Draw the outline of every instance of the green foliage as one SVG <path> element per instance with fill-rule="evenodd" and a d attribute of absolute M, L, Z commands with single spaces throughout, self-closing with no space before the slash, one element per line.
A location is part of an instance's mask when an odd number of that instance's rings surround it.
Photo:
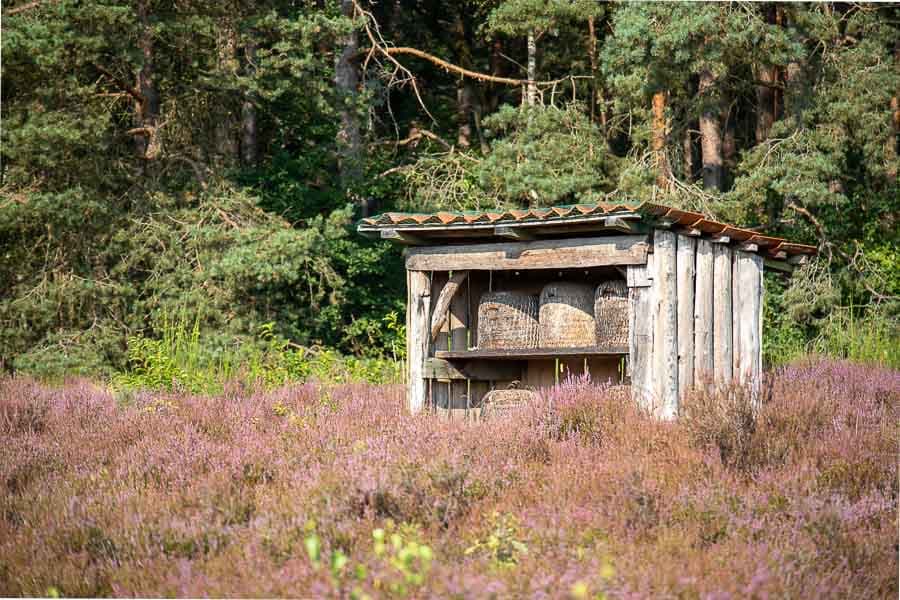
<path fill-rule="evenodd" d="M 133 372 L 141 357 L 151 357 L 145 377 L 155 385 L 194 378 L 167 336 L 166 316 L 188 314 L 200 333 L 189 355 L 200 356 L 209 371 L 246 376 L 252 347 L 274 381 L 367 371 L 381 360 L 403 361 L 404 282 L 400 250 L 355 236 L 351 225 L 363 212 L 503 208 L 593 201 L 618 191 L 615 200 L 661 200 L 821 247 L 819 288 L 802 273 L 791 287 L 771 280 L 765 353 L 773 363 L 808 349 L 889 362 L 894 341 L 900 293 L 898 150 L 890 106 L 900 85 L 895 8 L 877 5 L 628 3 L 604 5 L 585 1 L 508 0 L 489 2 L 367 4 L 372 16 L 345 16 L 339 4 L 308 1 L 229 5 L 189 1 L 59 0 L 6 7 L 2 39 L 4 124 L 0 142 L 0 366 L 51 378 Z M 394 55 L 408 73 L 377 52 L 369 56 L 365 26 L 391 46 L 413 46 L 471 70 L 524 79 L 529 33 L 537 44 L 539 102 L 524 108 L 520 87 L 466 78 L 407 55 Z M 726 192 L 705 193 L 698 183 L 697 118 L 717 111 L 725 143 Z M 658 190 L 651 152 L 650 96 L 666 91 L 666 154 L 677 180 L 673 190 Z M 754 127 L 760 108 L 761 69 L 775 68 L 775 121 L 766 140 L 758 140 Z M 336 84 L 335 66 L 346 49 L 360 81 L 346 90 Z M 359 128 L 360 157 L 344 161 L 346 121 Z M 142 111 L 159 99 L 155 126 L 143 128 Z M 349 185 L 342 184 L 349 162 L 365 175 Z M 700 92 L 697 77 L 708 70 L 713 86 Z M 135 151 L 152 137 L 154 152 Z"/>
<path fill-rule="evenodd" d="M 128 339 L 128 367 L 112 377 L 112 386 L 122 389 L 141 389 L 187 391 L 195 393 L 220 393 L 226 383 L 238 381 L 246 386 L 269 389 L 289 383 L 311 380 L 336 383 L 365 382 L 385 383 L 397 381 L 401 378 L 400 363 L 388 359 L 345 357 L 332 350 L 298 346 L 275 334 L 275 323 L 267 323 L 260 327 L 255 337 L 244 339 L 221 349 L 207 342 L 201 334 L 201 321 L 199 317 L 190 318 L 185 310 L 173 318 L 164 312 L 161 323 L 155 328 L 163 334 L 159 340 L 136 335 Z"/>
<path fill-rule="evenodd" d="M 495 567 L 502 568 L 513 567 L 518 564 L 520 555 L 528 553 L 527 547 L 521 539 L 520 526 L 515 516 L 510 514 L 502 514 L 496 511 L 490 515 L 489 531 L 483 539 L 479 539 L 466 549 L 466 554 L 479 554 L 487 557 Z"/>
<path fill-rule="evenodd" d="M 572 199 L 589 201 L 593 194 L 611 190 L 611 160 L 599 128 L 587 118 L 579 105 L 570 104 L 562 108 L 551 106 L 514 108 L 507 105 L 483 122 L 488 134 L 494 137 L 490 153 L 478 167 L 479 182 L 488 196 L 497 198 L 499 203 L 509 206 L 544 206 Z"/>

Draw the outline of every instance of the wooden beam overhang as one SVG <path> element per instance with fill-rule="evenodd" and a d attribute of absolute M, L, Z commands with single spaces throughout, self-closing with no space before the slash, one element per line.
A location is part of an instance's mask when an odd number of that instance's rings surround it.
<path fill-rule="evenodd" d="M 618 235 L 603 237 L 539 240 L 528 242 L 519 242 L 413 247 L 408 249 L 406 255 L 406 269 L 414 271 L 501 270 L 559 269 L 646 264 L 649 247 L 647 236 L 637 235 Z"/>

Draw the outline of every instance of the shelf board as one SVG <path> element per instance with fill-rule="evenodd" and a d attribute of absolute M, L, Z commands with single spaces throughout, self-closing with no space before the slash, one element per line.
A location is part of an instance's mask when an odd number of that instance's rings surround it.
<path fill-rule="evenodd" d="M 434 355 L 437 359 L 452 360 L 480 359 L 501 360 L 553 359 L 562 357 L 599 356 L 620 356 L 628 354 L 628 348 L 602 349 L 595 347 L 577 347 L 575 348 L 540 348 L 518 349 L 478 349 L 461 351 L 436 351 Z"/>

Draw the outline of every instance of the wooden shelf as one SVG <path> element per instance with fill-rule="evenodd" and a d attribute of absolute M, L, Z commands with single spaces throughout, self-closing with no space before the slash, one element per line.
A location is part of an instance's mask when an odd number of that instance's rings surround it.
<path fill-rule="evenodd" d="M 551 359 L 563 357 L 592 356 L 620 356 L 628 354 L 628 348 L 606 349 L 600 349 L 596 347 L 580 347 L 576 348 L 541 348 L 519 349 L 481 349 L 461 351 L 436 351 L 434 355 L 437 359 L 452 360 L 482 359 L 493 360 L 516 360 L 539 359 Z"/>

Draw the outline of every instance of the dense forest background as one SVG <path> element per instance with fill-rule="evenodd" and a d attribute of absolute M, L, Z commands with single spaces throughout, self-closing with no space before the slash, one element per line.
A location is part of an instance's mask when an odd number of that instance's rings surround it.
<path fill-rule="evenodd" d="M 2 18 L 2 146 L 0 160 L 0 365 L 49 377 L 70 373 L 104 375 L 126 367 L 135 340 L 160 338 L 176 319 L 187 320 L 205 353 L 217 356 L 279 341 L 280 347 L 322 347 L 360 356 L 392 356 L 401 345 L 404 284 L 399 250 L 355 235 L 352 224 L 361 216 L 388 210 L 460 209 L 651 198 L 819 246 L 821 257 L 789 283 L 769 274 L 766 350 L 769 356 L 789 354 L 862 319 L 896 342 L 900 282 L 898 154 L 900 119 L 900 10 L 896 4 L 600 3 L 577 0 L 354 1 L 36 0 L 4 3 Z"/>

